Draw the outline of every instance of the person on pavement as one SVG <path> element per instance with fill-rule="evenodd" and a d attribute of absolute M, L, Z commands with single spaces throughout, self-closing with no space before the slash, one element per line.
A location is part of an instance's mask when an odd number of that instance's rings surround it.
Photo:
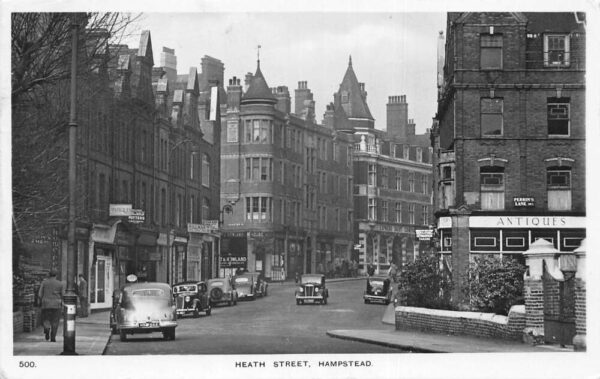
<path fill-rule="evenodd" d="M 42 322 L 44 329 L 45 339 L 56 343 L 56 336 L 59 324 L 62 307 L 62 300 L 64 296 L 65 289 L 63 283 L 57 280 L 56 276 L 56 272 L 51 270 L 49 273 L 49 277 L 43 280 L 38 293 L 38 297 L 40 300 Z"/>
<path fill-rule="evenodd" d="M 80 306 L 81 310 L 79 316 L 80 317 L 88 317 L 88 286 L 87 282 L 84 277 L 83 274 L 79 274 L 79 278 L 77 286 L 79 299 L 80 301 Z"/>

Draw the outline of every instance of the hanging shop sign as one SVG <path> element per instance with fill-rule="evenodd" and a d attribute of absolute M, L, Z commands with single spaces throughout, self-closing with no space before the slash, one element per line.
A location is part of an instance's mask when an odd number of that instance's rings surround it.
<path fill-rule="evenodd" d="M 112 217 L 123 217 L 130 216 L 132 213 L 132 205 L 130 204 L 109 204 L 109 216 Z"/>
<path fill-rule="evenodd" d="M 131 213 L 128 217 L 128 221 L 131 223 L 136 224 L 140 224 L 145 222 L 145 211 L 140 209 L 131 209 Z"/>
<path fill-rule="evenodd" d="M 421 241 L 428 241 L 432 238 L 434 234 L 434 230 L 432 229 L 417 229 L 416 231 L 415 229 L 416 237 Z"/>

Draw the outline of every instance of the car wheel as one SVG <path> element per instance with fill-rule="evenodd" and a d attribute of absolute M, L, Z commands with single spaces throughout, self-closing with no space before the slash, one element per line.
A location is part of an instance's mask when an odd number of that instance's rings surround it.
<path fill-rule="evenodd" d="M 209 306 L 206 311 L 206 316 L 210 316 L 211 314 L 211 310 L 212 310 L 210 306 Z"/>
<path fill-rule="evenodd" d="M 301 304 L 301 300 L 299 299 L 297 299 L 296 302 L 297 305 L 300 305 Z"/>
<path fill-rule="evenodd" d="M 125 342 L 127 340 L 127 336 L 125 332 L 126 331 L 121 330 L 119 331 L 120 337 L 120 341 Z"/>
<path fill-rule="evenodd" d="M 265 296 L 267 296 L 268 292 L 267 294 L 267 288 L 265 288 L 264 295 Z"/>
<path fill-rule="evenodd" d="M 199 313 L 200 311 L 198 307 L 198 305 L 195 309 L 194 307 L 193 316 L 194 318 L 198 318 L 200 315 Z"/>
<path fill-rule="evenodd" d="M 175 340 L 175 328 L 169 328 L 171 329 L 167 329 L 162 332 L 163 334 L 163 338 L 166 340 Z"/>
<path fill-rule="evenodd" d="M 327 297 L 324 297 L 322 301 L 322 303 L 326 305 L 327 303 Z"/>
<path fill-rule="evenodd" d="M 370 302 L 366 299 L 364 299 L 364 303 L 367 304 Z"/>

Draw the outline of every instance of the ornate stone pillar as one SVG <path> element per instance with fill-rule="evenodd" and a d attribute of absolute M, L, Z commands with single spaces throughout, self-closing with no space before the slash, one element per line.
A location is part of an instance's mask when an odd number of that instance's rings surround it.
<path fill-rule="evenodd" d="M 575 274 L 575 312 L 576 334 L 573 340 L 574 350 L 577 351 L 586 351 L 586 240 L 584 239 L 579 247 L 574 251 L 577 261 L 577 270 Z"/>

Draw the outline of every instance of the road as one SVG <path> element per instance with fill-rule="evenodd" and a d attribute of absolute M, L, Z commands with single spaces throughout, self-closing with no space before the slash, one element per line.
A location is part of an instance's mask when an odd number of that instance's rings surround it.
<path fill-rule="evenodd" d="M 364 304 L 362 297 L 365 280 L 355 280 L 328 284 L 330 295 L 327 305 L 308 304 L 297 306 L 294 299 L 295 284 L 270 283 L 268 296 L 251 301 L 240 301 L 235 307 L 222 306 L 214 307 L 211 316 L 202 316 L 198 318 L 180 318 L 176 333 L 176 339 L 172 341 L 163 340 L 160 333 L 131 335 L 122 343 L 117 336 L 113 336 L 105 352 L 108 355 L 165 354 L 291 354 L 348 353 L 399 353 L 403 351 L 382 346 L 327 337 L 326 331 L 334 329 L 384 329 L 381 320 L 386 306 L 375 304 Z"/>

